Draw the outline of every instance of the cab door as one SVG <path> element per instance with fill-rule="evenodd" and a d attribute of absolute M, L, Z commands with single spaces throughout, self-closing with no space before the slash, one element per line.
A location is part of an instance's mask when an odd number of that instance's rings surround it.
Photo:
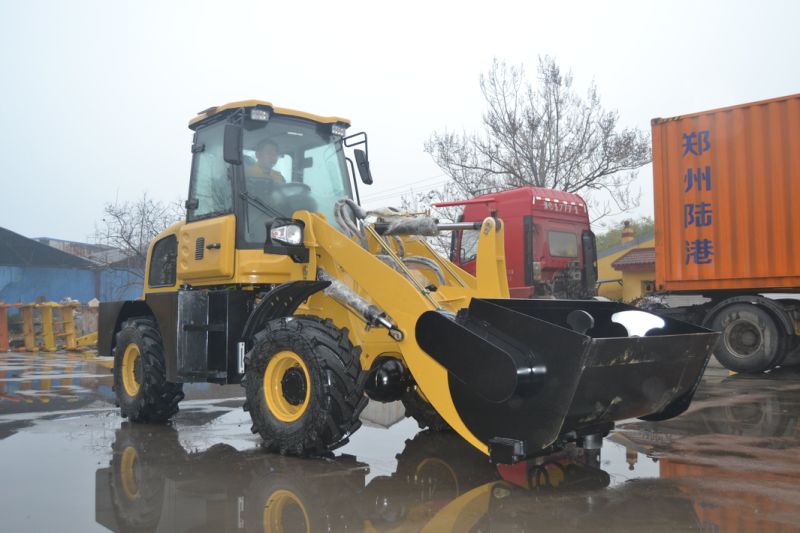
<path fill-rule="evenodd" d="M 212 284 L 228 281 L 234 276 L 235 266 L 236 218 L 234 214 L 233 186 L 234 167 L 224 161 L 223 152 L 224 122 L 218 122 L 197 131 L 192 149 L 193 159 L 189 195 L 187 203 L 187 223 L 179 230 L 178 276 L 180 280 L 195 284 Z"/>

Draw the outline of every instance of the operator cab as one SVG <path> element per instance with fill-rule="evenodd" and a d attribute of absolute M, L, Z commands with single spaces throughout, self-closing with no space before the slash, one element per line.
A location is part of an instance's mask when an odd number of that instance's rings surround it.
<path fill-rule="evenodd" d="M 287 109 L 273 107 L 269 102 L 245 101 L 208 109 L 189 124 L 195 132 L 189 198 L 187 202 L 187 223 L 228 214 L 236 214 L 237 248 L 258 248 L 263 246 L 267 237 L 266 229 L 275 219 L 290 218 L 296 210 L 306 210 L 322 214 L 332 223 L 334 206 L 341 198 L 354 198 L 355 185 L 348 174 L 342 141 L 350 121 L 337 117 L 324 117 Z"/>

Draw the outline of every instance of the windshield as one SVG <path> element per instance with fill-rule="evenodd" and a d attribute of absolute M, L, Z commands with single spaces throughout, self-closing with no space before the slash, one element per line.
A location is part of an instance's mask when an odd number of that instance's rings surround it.
<path fill-rule="evenodd" d="M 245 128 L 243 145 L 246 207 L 245 214 L 245 241 L 262 244 L 266 238 L 265 222 L 276 217 L 290 217 L 296 210 L 307 210 L 323 214 L 332 224 L 334 204 L 343 197 L 353 198 L 339 138 L 330 133 L 330 126 L 286 117 L 272 117 L 268 123 L 250 122 Z"/>
<path fill-rule="evenodd" d="M 573 233 L 558 231 L 549 231 L 548 233 L 549 249 L 550 255 L 554 257 L 577 258 L 578 256 L 578 249 L 577 236 Z"/>

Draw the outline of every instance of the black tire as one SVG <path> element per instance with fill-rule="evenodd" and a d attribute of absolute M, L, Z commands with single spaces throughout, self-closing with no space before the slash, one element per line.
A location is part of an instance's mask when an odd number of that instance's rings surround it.
<path fill-rule="evenodd" d="M 480 485 L 499 479 L 496 467 L 490 464 L 488 457 L 473 447 L 458 435 L 437 433 L 428 430 L 419 433 L 405 442 L 404 450 L 396 455 L 397 467 L 393 477 L 407 484 L 427 487 L 425 497 L 448 501 L 465 493 Z"/>
<path fill-rule="evenodd" d="M 114 350 L 114 390 L 123 417 L 135 422 L 161 423 L 167 421 L 179 411 L 178 404 L 183 398 L 182 384 L 171 383 L 166 380 L 166 374 L 162 340 L 156 324 L 151 317 L 135 317 L 125 321 L 116 336 L 116 346 Z M 135 346 L 139 354 L 134 363 L 135 379 L 138 384 L 138 389 L 134 391 L 127 387 L 124 378 L 124 367 L 125 353 L 129 346 Z"/>
<path fill-rule="evenodd" d="M 253 424 L 251 430 L 261 435 L 266 450 L 295 455 L 321 455 L 345 444 L 349 436 L 361 426 L 359 415 L 369 401 L 363 392 L 368 374 L 361 369 L 359 357 L 361 350 L 350 342 L 347 329 L 338 329 L 332 321 L 310 316 L 297 316 L 271 320 L 254 338 L 253 347 L 245 357 L 245 375 L 241 383 L 246 391 L 245 411 L 249 411 Z M 274 394 L 282 395 L 292 404 L 287 388 L 287 377 L 292 371 L 305 399 L 289 416 L 273 413 L 268 404 L 264 390 L 265 373 L 271 360 L 289 352 L 296 355 L 305 367 L 307 378 L 292 367 L 280 377 L 280 391 L 274 386 Z"/>
<path fill-rule="evenodd" d="M 714 355 L 722 365 L 731 370 L 744 373 L 758 373 L 766 371 L 780 364 L 784 353 L 784 336 L 771 314 L 758 306 L 750 304 L 734 304 L 724 308 L 716 314 L 711 323 L 711 328 L 722 333 L 714 351 Z"/>
<path fill-rule="evenodd" d="M 245 531 L 252 532 L 275 531 L 295 532 L 344 531 L 355 531 L 363 529 L 364 519 L 359 513 L 368 467 L 345 456 L 332 461 L 309 461 L 288 457 L 276 457 L 254 469 L 252 483 L 245 495 Z"/>
<path fill-rule="evenodd" d="M 423 429 L 427 428 L 435 432 L 452 432 L 452 429 L 431 404 L 424 400 L 413 386 L 402 396 L 402 402 L 405 408 L 405 416 L 414 418 L 418 424 L 419 428 Z"/>
<path fill-rule="evenodd" d="M 185 461 L 186 454 L 179 442 L 177 432 L 169 427 L 150 427 L 123 423 L 117 432 L 112 448 L 110 487 L 111 499 L 119 531 L 132 532 L 155 531 L 158 527 L 164 503 L 164 488 L 168 470 Z"/>
<path fill-rule="evenodd" d="M 789 350 L 786 356 L 781 364 L 782 367 L 795 367 L 800 366 L 800 346 L 795 346 L 794 348 Z"/>

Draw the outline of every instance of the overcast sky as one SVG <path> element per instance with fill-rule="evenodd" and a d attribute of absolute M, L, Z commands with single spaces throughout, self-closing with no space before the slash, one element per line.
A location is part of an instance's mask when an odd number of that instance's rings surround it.
<path fill-rule="evenodd" d="M 186 198 L 191 138 L 186 122 L 200 110 L 230 101 L 254 98 L 319 114 L 349 117 L 354 131 L 368 131 L 374 184 L 361 195 L 383 205 L 398 204 L 391 192 L 424 191 L 446 179 L 422 148 L 433 130 L 477 128 L 484 107 L 477 80 L 496 57 L 535 72 L 538 55 L 550 54 L 564 69 L 571 69 L 581 92 L 593 78 L 606 108 L 619 110 L 622 125 L 649 130 L 650 119 L 800 92 L 799 2 L 524 2 L 267 2 L 113 2 L 0 0 L 0 93 L 3 109 L 0 133 L 0 225 L 27 236 L 87 240 L 107 201 L 138 198 L 144 191 L 161 200 Z M 652 214 L 652 173 L 648 166 L 640 172 L 642 204 L 635 214 Z"/>

